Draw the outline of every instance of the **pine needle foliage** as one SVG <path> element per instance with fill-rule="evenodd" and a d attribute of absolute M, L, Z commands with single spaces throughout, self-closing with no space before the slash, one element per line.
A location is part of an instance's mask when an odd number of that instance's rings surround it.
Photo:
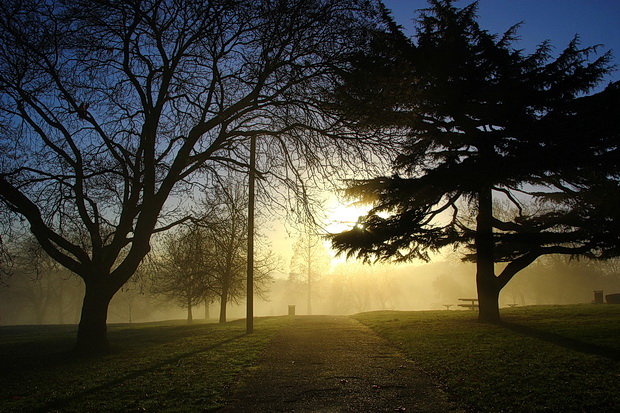
<path fill-rule="evenodd" d="M 359 218 L 357 227 L 331 237 L 335 250 L 368 261 L 430 259 L 430 254 L 448 246 L 465 247 L 464 259 L 478 262 L 479 293 L 482 278 L 496 294 L 519 271 L 542 255 L 555 253 L 603 258 L 619 255 L 620 223 L 619 150 L 620 127 L 614 119 L 620 118 L 620 85 L 617 81 L 601 89 L 601 84 L 613 68 L 611 53 L 596 54 L 600 46 L 582 47 L 577 36 L 557 56 L 548 40 L 529 53 L 517 48 L 519 24 L 499 36 L 480 28 L 476 17 L 477 2 L 458 9 L 451 0 L 432 0 L 428 8 L 420 11 L 414 38 L 408 40 L 393 22 L 385 32 L 377 33 L 365 56 L 359 56 L 339 87 L 341 105 L 355 108 L 342 110 L 346 116 L 358 116 L 358 127 L 405 131 L 406 139 L 401 143 L 400 154 L 393 161 L 394 175 L 348 182 L 347 195 L 373 206 L 367 215 Z M 508 263 L 500 274 L 495 274 L 494 263 Z M 503 209 L 498 211 L 497 202 L 502 201 Z"/>

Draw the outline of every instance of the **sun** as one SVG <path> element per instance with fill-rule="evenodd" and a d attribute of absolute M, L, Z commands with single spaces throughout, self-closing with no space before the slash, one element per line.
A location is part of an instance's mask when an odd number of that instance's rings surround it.
<path fill-rule="evenodd" d="M 370 205 L 361 205 L 354 203 L 343 203 L 333 198 L 327 205 L 326 209 L 326 214 L 327 216 L 325 228 L 328 233 L 334 234 L 348 230 L 354 227 L 359 217 L 365 215 L 371 207 Z"/>

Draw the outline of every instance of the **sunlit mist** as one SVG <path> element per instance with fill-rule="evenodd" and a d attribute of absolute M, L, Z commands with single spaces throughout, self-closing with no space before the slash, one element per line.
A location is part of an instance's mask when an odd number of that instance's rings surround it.
<path fill-rule="evenodd" d="M 338 233 L 352 228 L 357 223 L 358 217 L 366 214 L 371 207 L 370 205 L 353 202 L 340 201 L 333 197 L 330 201 L 328 201 L 325 208 L 327 217 L 325 225 L 325 229 L 327 233 Z"/>

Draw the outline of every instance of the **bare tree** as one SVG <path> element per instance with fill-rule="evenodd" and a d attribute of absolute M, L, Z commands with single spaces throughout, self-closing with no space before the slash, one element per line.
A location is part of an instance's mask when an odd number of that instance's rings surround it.
<path fill-rule="evenodd" d="M 212 299 L 220 299 L 220 322 L 227 322 L 227 305 L 232 302 L 239 303 L 246 290 L 246 250 L 248 230 L 247 204 L 248 200 L 247 189 L 242 181 L 229 178 L 221 181 L 209 192 L 198 206 L 204 216 L 193 223 L 163 235 L 162 249 L 149 254 L 151 271 L 152 286 L 151 290 L 154 294 L 176 303 L 187 309 L 189 322 L 193 320 L 192 308 L 202 302 L 208 307 Z M 254 263 L 256 276 L 254 285 L 255 293 L 262 298 L 266 298 L 271 275 L 277 266 L 277 260 L 272 252 L 258 252 Z"/>
<path fill-rule="evenodd" d="M 220 304 L 219 322 L 227 322 L 227 305 L 232 302 L 237 303 L 245 296 L 246 288 L 246 281 L 248 222 L 247 210 L 248 200 L 247 188 L 239 180 L 229 179 L 223 181 L 221 186 L 210 192 L 204 201 L 203 206 L 208 215 L 203 222 L 209 241 L 212 245 L 210 252 L 210 262 L 214 280 L 211 287 L 212 293 L 219 298 Z M 271 274 L 277 266 L 277 261 L 271 252 L 263 244 L 254 260 L 254 293 L 263 298 L 269 293 L 267 287 L 271 279 Z M 261 234 L 255 234 L 260 239 Z"/>
<path fill-rule="evenodd" d="M 6 280 L 6 289 L 2 295 L 2 301 L 11 305 L 14 314 L 19 313 L 25 317 L 11 322 L 33 322 L 37 324 L 50 323 L 65 323 L 68 315 L 74 314 L 76 306 L 79 305 L 79 287 L 76 282 L 76 277 L 49 257 L 31 236 L 13 241 L 10 253 L 12 262 L 11 277 Z"/>
<path fill-rule="evenodd" d="M 331 259 L 323 242 L 323 237 L 315 233 L 310 230 L 306 230 L 297 240 L 293 247 L 293 255 L 291 259 L 289 280 L 295 285 L 302 285 L 306 293 L 307 311 L 308 316 L 312 314 L 312 304 L 313 298 L 316 293 L 313 289 L 319 282 L 321 278 L 328 270 Z"/>
<path fill-rule="evenodd" d="M 0 227 L 0 230 L 4 230 L 0 234 L 0 288 L 6 286 L 7 280 L 12 276 L 13 258 L 14 258 L 9 249 L 9 246 L 5 239 L 8 232 L 5 228 Z M 2 211 L 2 204 L 0 204 L 0 214 L 5 211 Z M 3 150 L 0 146 L 0 152 Z"/>
<path fill-rule="evenodd" d="M 187 220 L 195 185 L 229 167 L 246 168 L 248 137 L 257 134 L 272 142 L 269 155 L 281 157 L 273 165 L 308 165 L 291 173 L 299 178 L 330 163 L 323 154 L 349 156 L 347 149 L 361 144 L 355 135 L 343 135 L 347 128 L 325 110 L 322 98 L 335 82 L 339 67 L 345 64 L 349 54 L 364 44 L 366 29 L 375 24 L 372 2 L 352 0 L 300 0 L 243 2 L 230 0 L 133 0 L 121 1 L 83 0 L 62 1 L 6 0 L 0 6 L 0 122 L 2 126 L 0 164 L 0 202 L 14 215 L 6 225 L 14 231 L 20 228 L 14 217 L 23 218 L 42 247 L 54 259 L 78 275 L 86 285 L 76 349 L 88 352 L 107 351 L 106 320 L 110 299 L 127 282 L 150 249 L 151 235 Z"/>
<path fill-rule="evenodd" d="M 152 292 L 178 304 L 187 309 L 187 320 L 190 324 L 193 319 L 193 308 L 204 301 L 208 297 L 207 293 L 214 283 L 213 262 L 213 244 L 207 237 L 206 231 L 198 226 L 181 227 L 173 233 L 169 233 L 164 236 L 163 248 L 161 252 L 152 258 Z"/>

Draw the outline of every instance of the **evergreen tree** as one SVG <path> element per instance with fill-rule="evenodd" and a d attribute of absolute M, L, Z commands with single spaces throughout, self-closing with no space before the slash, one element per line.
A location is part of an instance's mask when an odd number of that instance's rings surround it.
<path fill-rule="evenodd" d="M 476 261 L 480 321 L 499 322 L 498 296 L 501 290 L 515 274 L 544 254 L 584 255 L 602 258 L 618 255 L 620 195 L 618 183 L 620 159 L 618 149 L 620 106 L 620 84 L 614 83 L 598 93 L 590 94 L 612 69 L 610 53 L 592 59 L 597 47 L 580 48 L 578 36 L 555 58 L 550 44 L 544 41 L 531 55 L 514 47 L 518 25 L 498 37 L 480 28 L 476 20 L 477 2 L 459 10 L 451 0 L 433 0 L 429 8 L 421 11 L 414 40 L 407 39 L 393 23 L 388 33 L 378 33 L 367 55 L 358 57 L 352 70 L 344 74 L 338 97 L 344 115 L 357 119 L 357 127 L 406 132 L 400 155 L 393 162 L 395 175 L 349 182 L 348 195 L 374 204 L 354 229 L 332 236 L 333 246 L 341 252 L 368 260 L 429 260 L 429 254 L 448 246 L 465 246 L 465 259 Z M 511 209 L 499 215 L 493 205 L 498 199 L 507 200 Z"/>

